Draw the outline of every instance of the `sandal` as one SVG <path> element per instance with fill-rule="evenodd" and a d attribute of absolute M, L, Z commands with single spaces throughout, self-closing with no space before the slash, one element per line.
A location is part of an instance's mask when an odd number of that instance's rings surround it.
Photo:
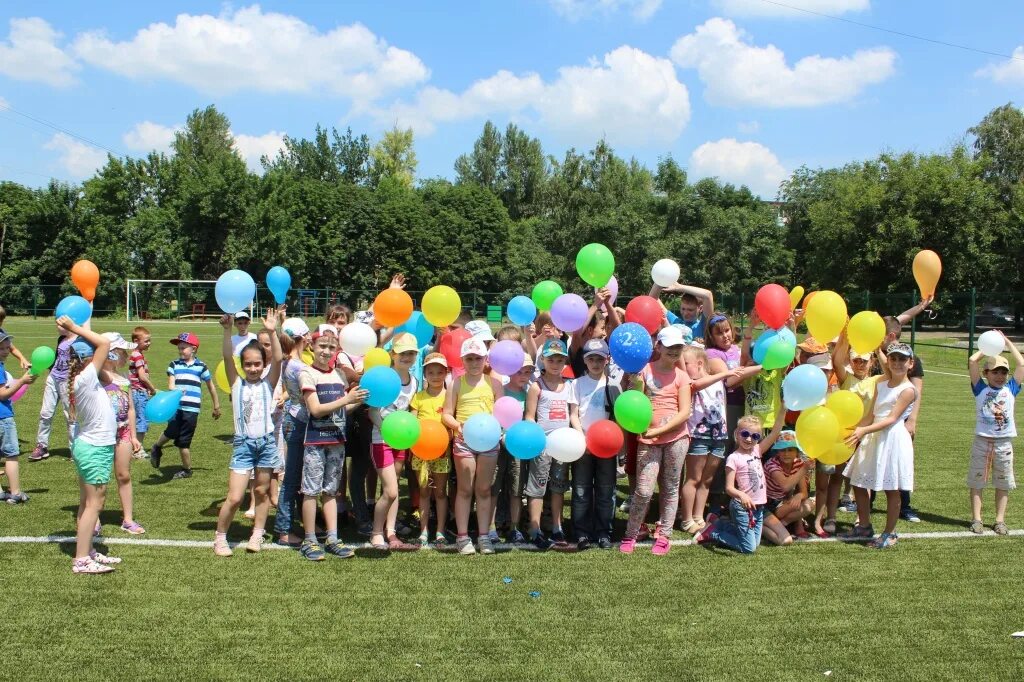
<path fill-rule="evenodd" d="M 850 540 L 871 539 L 874 535 L 873 527 L 869 525 L 865 527 L 855 524 L 850 531 L 839 536 L 841 538 L 839 539 Z"/>
<path fill-rule="evenodd" d="M 876 538 L 868 543 L 868 546 L 878 549 L 886 549 L 896 544 L 898 537 L 895 533 L 888 533 L 884 532 Z"/>
<path fill-rule="evenodd" d="M 976 519 L 971 522 L 969 528 L 970 532 L 980 535 L 984 534 L 984 526 L 981 520 Z"/>
<path fill-rule="evenodd" d="M 399 551 L 406 552 L 419 550 L 419 545 L 411 544 L 402 541 L 396 534 L 392 534 L 387 539 L 387 549 L 394 551 Z"/>
<path fill-rule="evenodd" d="M 994 532 L 998 535 L 1008 535 L 1009 531 L 1007 525 L 1003 522 L 997 522 L 993 527 Z"/>
<path fill-rule="evenodd" d="M 834 536 L 837 530 L 836 525 L 836 519 L 828 519 L 822 526 L 823 530 L 827 533 Z"/>
<path fill-rule="evenodd" d="M 701 526 L 697 521 L 693 519 L 689 519 L 682 524 L 680 530 L 687 533 L 692 535 L 700 531 Z"/>

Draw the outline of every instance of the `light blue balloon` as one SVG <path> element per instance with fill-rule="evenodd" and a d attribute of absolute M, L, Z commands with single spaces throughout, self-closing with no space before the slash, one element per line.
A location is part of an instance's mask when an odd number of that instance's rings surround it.
<path fill-rule="evenodd" d="M 535 320 L 537 313 L 537 308 L 533 301 L 528 297 L 523 295 L 519 295 L 510 300 L 507 306 L 507 315 L 512 323 L 517 325 L 524 326 L 531 324 Z"/>
<path fill-rule="evenodd" d="M 478 453 L 492 450 L 497 447 L 501 437 L 502 429 L 497 419 L 490 414 L 478 413 L 470 417 L 463 425 L 463 440 L 470 449 Z"/>
<path fill-rule="evenodd" d="M 291 286 L 291 275 L 283 266 L 274 266 L 267 272 L 266 279 L 266 283 L 274 297 L 277 304 L 280 305 L 285 303 L 288 292 Z"/>
<path fill-rule="evenodd" d="M 254 299 L 256 292 L 256 286 L 252 277 L 246 272 L 239 270 L 229 270 L 219 277 L 215 286 L 215 294 L 216 302 L 223 312 L 231 315 L 249 307 Z"/>
<path fill-rule="evenodd" d="M 169 421 L 175 414 L 179 408 L 182 395 L 181 391 L 177 390 L 168 390 L 157 393 L 148 400 L 145 412 L 147 421 L 155 423 L 164 423 Z"/>
<path fill-rule="evenodd" d="M 795 346 L 797 342 L 796 337 L 792 330 L 787 327 L 781 327 L 777 332 L 778 337 L 782 339 L 789 345 Z"/>
<path fill-rule="evenodd" d="M 370 392 L 365 403 L 373 407 L 380 408 L 391 405 L 400 395 L 402 384 L 401 379 L 397 372 L 391 367 L 378 366 L 370 369 L 365 372 L 360 382 L 360 387 Z"/>
<path fill-rule="evenodd" d="M 758 336 L 753 345 L 751 352 L 755 363 L 760 364 L 763 362 L 767 349 L 775 339 L 779 337 L 779 332 L 775 330 L 767 330 Z"/>
<path fill-rule="evenodd" d="M 783 382 L 783 397 L 785 405 L 788 409 L 796 411 L 805 410 L 820 404 L 825 400 L 827 389 L 827 378 L 821 369 L 812 365 L 804 364 L 793 368 L 786 376 Z"/>
<path fill-rule="evenodd" d="M 55 312 L 55 318 L 67 316 L 77 325 L 82 326 L 91 318 L 92 310 L 92 306 L 87 300 L 80 296 L 72 295 L 61 300 L 56 307 Z"/>
<path fill-rule="evenodd" d="M 395 329 L 394 336 L 404 332 L 413 334 L 417 341 L 417 345 L 421 348 L 429 344 L 432 340 L 435 333 L 435 329 L 420 311 L 414 311 L 406 322 L 402 325 Z"/>
<path fill-rule="evenodd" d="M 612 357 L 616 364 L 626 372 L 631 373 L 639 372 L 650 360 L 653 350 L 651 336 L 643 326 L 637 323 L 625 323 L 618 326 L 612 333 L 609 339 L 609 344 Z"/>
<path fill-rule="evenodd" d="M 505 440 L 505 445 L 510 454 L 517 459 L 524 460 L 534 459 L 542 453 L 546 445 L 546 437 L 542 427 L 534 422 L 524 420 L 514 424 L 506 431 Z"/>

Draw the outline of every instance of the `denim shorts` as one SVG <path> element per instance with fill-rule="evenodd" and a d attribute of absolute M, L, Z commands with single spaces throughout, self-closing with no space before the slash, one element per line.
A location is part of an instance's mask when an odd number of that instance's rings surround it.
<path fill-rule="evenodd" d="M 727 439 L 692 438 L 690 442 L 689 449 L 687 454 L 693 456 L 699 456 L 710 455 L 720 459 L 724 459 L 728 442 Z"/>
<path fill-rule="evenodd" d="M 18 436 L 14 417 L 0 418 L 0 457 L 13 459 L 19 456 L 20 452 Z"/>
<path fill-rule="evenodd" d="M 229 467 L 233 471 L 239 473 L 248 473 L 255 469 L 275 469 L 279 464 L 280 458 L 277 447 L 276 439 L 272 433 L 264 436 L 256 438 L 235 435 L 233 441 L 233 452 Z"/>
<path fill-rule="evenodd" d="M 148 393 L 144 390 L 132 389 L 131 394 L 136 416 L 136 433 L 141 436 L 145 434 L 148 430 L 148 422 L 146 418 L 146 407 L 148 403 Z"/>

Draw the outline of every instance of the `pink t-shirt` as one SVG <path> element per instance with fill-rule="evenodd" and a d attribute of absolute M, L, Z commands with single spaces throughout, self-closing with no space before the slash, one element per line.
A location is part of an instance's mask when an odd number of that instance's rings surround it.
<path fill-rule="evenodd" d="M 758 444 L 751 453 L 734 452 L 726 459 L 726 467 L 735 471 L 735 487 L 749 496 L 754 504 L 762 505 L 767 503 L 767 496 L 764 471 L 760 454 L 760 447 Z"/>
<path fill-rule="evenodd" d="M 689 386 L 691 380 L 687 374 L 677 366 L 666 372 L 657 372 L 652 364 L 648 364 L 639 374 L 644 384 L 646 395 L 650 398 L 653 410 L 651 428 L 659 427 L 665 424 L 679 413 L 679 390 L 685 386 Z M 659 445 L 673 442 L 689 435 L 688 423 L 684 421 L 679 427 L 652 439 L 639 438 L 641 443 Z"/>

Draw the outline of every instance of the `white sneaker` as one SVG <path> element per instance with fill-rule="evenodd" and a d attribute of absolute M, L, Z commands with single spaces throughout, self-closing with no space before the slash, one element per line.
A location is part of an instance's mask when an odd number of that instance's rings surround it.
<path fill-rule="evenodd" d="M 89 557 L 84 559 L 74 559 L 72 567 L 73 573 L 78 574 L 103 574 L 112 572 L 115 570 L 113 566 L 101 564 Z"/>
<path fill-rule="evenodd" d="M 459 553 L 463 555 L 473 555 L 477 552 L 473 545 L 472 540 L 468 537 L 456 539 L 456 547 Z"/>
<path fill-rule="evenodd" d="M 618 508 L 618 511 L 622 513 L 629 513 L 632 502 L 632 496 L 628 496 Z"/>
<path fill-rule="evenodd" d="M 233 553 L 225 538 L 221 539 L 215 537 L 214 546 L 213 545 L 214 552 L 217 556 L 226 557 L 230 557 Z"/>
<path fill-rule="evenodd" d="M 246 551 L 252 553 L 257 553 L 261 551 L 264 543 L 264 537 L 261 532 L 259 535 L 253 534 L 250 538 L 247 544 Z"/>
<path fill-rule="evenodd" d="M 116 565 L 122 563 L 122 558 L 107 556 L 94 550 L 90 552 L 90 558 L 98 563 L 105 565 Z"/>

